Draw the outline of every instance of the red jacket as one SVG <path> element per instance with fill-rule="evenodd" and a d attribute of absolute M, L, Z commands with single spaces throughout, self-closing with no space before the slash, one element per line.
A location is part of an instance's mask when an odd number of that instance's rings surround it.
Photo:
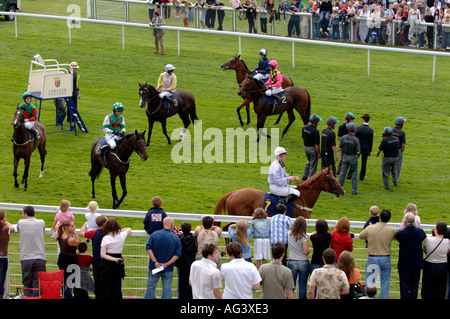
<path fill-rule="evenodd" d="M 331 233 L 331 247 L 336 253 L 336 261 L 338 260 L 340 255 L 342 251 L 346 250 L 350 252 L 353 250 L 353 241 L 350 235 L 346 234 L 335 229 Z"/>

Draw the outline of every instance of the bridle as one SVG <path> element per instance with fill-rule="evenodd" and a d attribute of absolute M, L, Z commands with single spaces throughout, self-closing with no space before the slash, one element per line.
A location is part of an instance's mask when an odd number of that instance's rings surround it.
<path fill-rule="evenodd" d="M 156 98 L 160 98 L 159 97 L 158 95 L 151 97 L 149 91 L 148 93 L 149 89 L 147 86 L 144 86 L 144 88 L 142 90 L 143 93 L 144 90 L 148 92 L 145 100 L 146 108 L 146 113 L 150 116 L 154 114 L 160 110 L 162 104 L 162 100 L 158 105 L 158 106 L 155 111 L 151 112 L 149 110 L 149 106 L 151 101 Z M 144 94 L 140 95 L 142 96 Z"/>

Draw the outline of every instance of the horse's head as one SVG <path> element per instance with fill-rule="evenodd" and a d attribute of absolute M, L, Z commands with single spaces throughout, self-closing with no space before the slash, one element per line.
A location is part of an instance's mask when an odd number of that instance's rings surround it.
<path fill-rule="evenodd" d="M 14 114 L 14 119 L 13 123 L 12 123 L 15 129 L 23 125 L 25 117 L 24 112 L 24 111 L 18 107 Z"/>
<path fill-rule="evenodd" d="M 144 108 L 146 103 L 150 102 L 154 98 L 158 97 L 158 92 L 152 85 L 146 84 L 148 83 L 142 84 L 138 83 L 139 85 L 139 92 L 140 100 L 139 107 Z"/>
<path fill-rule="evenodd" d="M 240 86 L 240 87 L 237 93 L 239 96 L 243 97 L 250 91 L 251 91 L 254 86 L 255 82 L 254 83 L 253 75 L 247 75 L 243 81 L 239 84 Z"/>
<path fill-rule="evenodd" d="M 139 133 L 135 129 L 135 133 L 126 135 L 123 141 L 127 144 L 127 146 L 137 153 L 143 161 L 147 160 L 148 159 L 147 150 L 146 152 L 145 130 L 143 133 Z"/>
<path fill-rule="evenodd" d="M 236 56 L 221 65 L 221 69 L 224 71 L 229 69 L 234 70 L 236 70 L 237 66 L 238 63 L 240 59 L 240 55 L 234 55 Z"/>
<path fill-rule="evenodd" d="M 325 168 L 320 172 L 323 177 L 326 181 L 323 186 L 323 190 L 333 194 L 337 196 L 338 197 L 342 196 L 346 193 L 345 192 L 343 188 L 335 177 L 333 173 L 332 166 L 327 167 L 329 168 Z"/>

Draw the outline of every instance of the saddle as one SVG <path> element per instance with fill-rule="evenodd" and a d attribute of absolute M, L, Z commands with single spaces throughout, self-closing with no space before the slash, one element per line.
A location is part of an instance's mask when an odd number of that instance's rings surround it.
<path fill-rule="evenodd" d="M 288 197 L 279 196 L 268 192 L 265 193 L 264 202 L 264 210 L 265 210 L 267 214 L 274 215 L 276 214 L 276 208 L 277 204 L 281 202 L 282 203 L 286 205 L 286 215 L 290 217 L 292 217 L 293 211 L 293 202 L 291 201 L 287 201 Z"/>
<path fill-rule="evenodd" d="M 177 95 L 176 97 L 175 93 L 171 93 L 171 95 L 163 98 L 162 101 L 164 110 L 165 109 L 175 108 L 179 106 Z"/>

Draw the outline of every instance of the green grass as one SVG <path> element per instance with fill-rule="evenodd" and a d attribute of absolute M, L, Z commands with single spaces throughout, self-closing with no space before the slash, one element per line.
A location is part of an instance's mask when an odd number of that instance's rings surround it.
<path fill-rule="evenodd" d="M 3 128 L 0 133 L 0 189 L 2 202 L 59 205 L 60 199 L 69 199 L 74 207 L 85 207 L 91 199 L 90 166 L 90 147 L 93 140 L 103 134 L 101 127 L 104 116 L 110 113 L 114 102 L 119 101 L 124 104 L 128 132 L 148 130 L 147 121 L 144 110 L 138 107 L 138 82 L 154 84 L 167 63 L 175 64 L 179 87 L 192 92 L 196 98 L 198 116 L 202 121 L 203 134 L 209 128 L 218 128 L 224 135 L 227 128 L 239 128 L 236 110 L 242 99 L 236 94 L 238 88 L 233 71 L 221 71 L 220 65 L 238 53 L 238 38 L 227 36 L 181 33 L 181 56 L 177 55 L 177 32 L 167 31 L 164 37 L 167 55 L 153 56 L 153 40 L 150 29 L 125 28 L 125 51 L 122 51 L 121 27 L 83 23 L 79 29 L 72 29 L 72 45 L 68 39 L 68 31 L 63 21 L 20 17 L 18 21 L 18 39 L 14 39 L 14 23 L 0 21 L 0 49 L 4 53 L 0 65 L 0 87 L 2 106 L 0 117 Z M 367 111 L 372 117 L 370 124 L 375 129 L 374 154 L 379 143 L 382 129 L 401 115 L 407 119 L 405 126 L 407 145 L 399 186 L 387 191 L 381 190 L 381 158 L 369 157 L 367 178 L 358 184 L 359 196 L 347 195 L 335 201 L 331 194 L 321 193 L 311 218 L 338 219 L 344 215 L 353 220 L 367 220 L 369 206 L 375 205 L 392 210 L 392 222 L 400 222 L 406 205 L 410 202 L 417 203 L 422 222 L 431 224 L 449 218 L 444 204 L 448 198 L 449 158 L 448 138 L 450 61 L 447 57 L 437 57 L 436 81 L 431 83 L 433 57 L 401 53 L 371 52 L 371 74 L 367 77 L 367 52 L 362 50 L 337 48 L 307 44 L 295 44 L 295 69 L 291 67 L 291 43 L 270 40 L 242 38 L 242 57 L 251 69 L 258 63 L 258 50 L 263 47 L 269 51 L 269 58 L 278 60 L 282 72 L 292 78 L 296 86 L 304 87 L 310 92 L 313 112 L 325 119 L 334 114 L 342 123 L 345 113 L 352 112 L 357 116 L 356 123 L 361 124 L 360 116 Z M 227 192 L 247 186 L 268 191 L 267 176 L 260 174 L 260 168 L 268 163 L 224 163 L 193 163 L 173 164 L 171 153 L 176 141 L 170 147 L 156 122 L 150 146 L 146 149 L 150 158 L 144 163 L 134 154 L 131 158 L 131 165 L 127 176 L 128 194 L 120 209 L 147 210 L 151 205 L 151 198 L 156 195 L 163 197 L 165 211 L 210 214 L 220 197 Z M 45 59 L 53 58 L 64 64 L 76 60 L 79 65 L 81 95 L 79 111 L 89 131 L 75 136 L 73 132 L 48 134 L 47 155 L 44 178 L 39 178 L 39 156 L 32 154 L 28 192 L 24 194 L 22 186 L 15 190 L 13 184 L 13 158 L 11 141 L 13 112 L 27 86 L 30 61 L 37 52 Z M 288 150 L 287 171 L 300 176 L 306 161 L 300 131 L 303 124 L 298 114 L 285 139 L 279 142 Z M 50 9 L 32 1 L 22 1 L 22 12 L 66 15 L 67 2 L 55 1 Z M 96 184 L 97 200 L 101 208 L 112 208 L 108 171 L 104 170 Z M 54 107 L 52 101 L 44 101 L 40 120 L 44 124 L 54 124 Z M 132 11 L 133 22 L 147 22 L 147 9 L 142 5 L 140 11 Z M 183 125 L 177 115 L 168 120 L 168 134 Z M 129 219 L 122 222 L 136 229 L 142 229 L 142 221 Z M 20 218 L 20 214 L 13 212 L 7 216 L 12 223 Z M 255 127 L 256 116 L 252 109 L 252 123 L 243 129 Z M 288 121 L 286 115 L 277 127 L 282 130 Z M 50 228 L 53 214 L 43 214 Z M 85 17 L 85 1 L 71 1 L 80 5 Z M 266 122 L 266 127 L 273 128 L 274 116 Z M 79 228 L 84 220 L 77 218 L 76 224 Z M 213 142 L 204 140 L 203 149 Z M 246 31 L 246 22 L 240 22 L 241 28 Z M 323 120 L 318 129 L 326 128 Z M 24 170 L 21 161 L 19 175 Z"/>

